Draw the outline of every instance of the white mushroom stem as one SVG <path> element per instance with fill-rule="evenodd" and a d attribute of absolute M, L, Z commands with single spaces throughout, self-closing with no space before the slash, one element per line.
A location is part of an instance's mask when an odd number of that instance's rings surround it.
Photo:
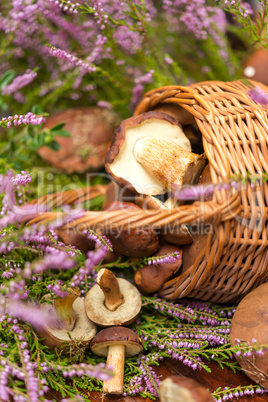
<path fill-rule="evenodd" d="M 113 273 L 107 269 L 103 268 L 98 272 L 97 279 L 97 284 L 99 285 L 103 292 L 105 297 L 105 305 L 107 309 L 111 311 L 115 311 L 122 303 L 123 299 L 121 295 L 119 285 L 117 279 Z"/>
<path fill-rule="evenodd" d="M 76 299 L 80 296 L 80 290 L 77 286 L 77 288 L 71 289 L 67 289 L 69 293 L 68 295 L 62 298 L 54 300 L 54 305 L 60 326 L 66 330 L 66 331 L 70 331 L 74 328 L 76 317 L 75 319 L 75 314 L 73 308 L 73 304 Z"/>
<path fill-rule="evenodd" d="M 125 345 L 119 344 L 110 345 L 108 350 L 107 363 L 106 362 L 107 367 L 113 367 L 113 371 L 115 372 L 115 376 L 111 379 L 103 382 L 103 392 L 114 394 L 123 394 L 124 373 L 125 351 Z"/>
<path fill-rule="evenodd" d="M 136 160 L 149 172 L 164 185 L 166 189 L 173 191 L 175 186 L 181 186 L 184 184 L 193 184 L 199 177 L 206 164 L 205 158 L 201 155 L 198 155 L 184 149 L 172 141 L 168 141 L 151 137 L 144 137 L 136 142 L 134 149 L 134 155 Z"/>

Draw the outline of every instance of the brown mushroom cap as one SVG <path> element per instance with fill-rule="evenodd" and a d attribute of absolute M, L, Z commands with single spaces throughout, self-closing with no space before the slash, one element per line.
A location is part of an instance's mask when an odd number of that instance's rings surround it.
<path fill-rule="evenodd" d="M 49 147 L 45 146 L 38 150 L 39 155 L 45 160 L 53 165 L 69 174 L 75 172 L 81 173 L 98 170 L 104 166 L 104 160 L 114 131 L 116 116 L 111 111 L 105 110 L 95 107 L 80 107 L 57 113 L 47 119 L 44 128 L 53 128 L 56 124 L 65 123 L 64 130 L 71 132 L 69 138 L 56 136 L 55 139 L 61 146 L 60 151 L 52 151 Z"/>
<path fill-rule="evenodd" d="M 86 312 L 90 320 L 101 326 L 105 327 L 117 325 L 130 325 L 138 315 L 141 308 L 141 297 L 137 288 L 128 281 L 121 278 L 117 278 L 121 295 L 122 295 L 123 301 L 121 305 L 114 311 L 108 310 L 105 305 L 105 296 L 99 285 L 94 285 L 88 292 L 85 299 L 85 306 Z"/>
<path fill-rule="evenodd" d="M 113 247 L 114 252 L 119 255 L 123 255 L 134 258 L 139 258 L 151 256 L 152 254 L 156 252 L 159 246 L 159 242 L 157 234 L 153 229 L 149 228 L 144 228 L 135 228 L 120 230 L 122 229 L 113 228 L 108 230 L 104 230 L 103 234 L 107 236 L 111 242 Z M 136 205 L 131 203 L 121 202 L 115 202 L 111 204 L 107 204 L 106 210 L 131 209 L 141 209 Z"/>
<path fill-rule="evenodd" d="M 267 49 L 259 49 L 252 54 L 251 54 L 246 63 L 244 67 L 243 74 L 246 77 L 266 85 L 268 85 L 268 77 L 267 73 L 268 67 L 268 53 Z"/>
<path fill-rule="evenodd" d="M 167 280 L 171 278 L 174 274 L 178 272 L 182 264 L 182 249 L 181 249 L 174 245 L 168 244 L 164 244 L 158 251 L 155 256 L 165 255 L 169 253 L 179 252 L 180 258 L 172 263 L 155 264 L 147 265 L 137 270 L 134 276 L 135 283 L 139 290 L 144 294 L 148 294 L 157 292 L 163 285 Z"/>
<path fill-rule="evenodd" d="M 80 233 L 74 229 L 70 228 L 65 229 L 61 228 L 59 228 L 55 230 L 56 234 L 61 238 L 66 245 L 70 245 L 74 246 L 83 253 L 87 253 L 89 251 L 94 249 L 95 247 L 95 243 L 94 241 L 89 239 L 85 234 L 81 233 Z"/>
<path fill-rule="evenodd" d="M 80 341 L 84 344 L 88 344 L 97 332 L 97 328 L 96 324 L 91 321 L 87 316 L 85 309 L 84 300 L 79 297 L 74 302 L 72 306 L 74 311 L 76 321 L 74 327 L 71 331 L 67 331 L 62 328 L 55 328 L 47 326 L 40 329 L 37 328 L 36 331 L 40 337 L 45 338 L 44 343 L 46 345 L 50 348 L 57 347 L 62 347 L 67 342 L 72 345 L 73 340 Z M 49 312 L 53 310 L 53 304 L 44 303 L 41 305 L 41 309 L 49 313 Z"/>
<path fill-rule="evenodd" d="M 212 402 L 215 400 L 210 393 L 206 389 L 193 379 L 176 375 L 178 376 L 172 376 L 168 378 L 161 382 L 160 389 L 160 398 L 161 402 Z"/>
<path fill-rule="evenodd" d="M 166 191 L 165 186 L 145 169 L 141 164 L 136 161 L 133 150 L 137 141 L 146 137 L 157 138 L 161 137 L 168 141 L 171 141 L 189 151 L 191 150 L 190 142 L 185 135 L 177 121 L 173 117 L 161 112 L 152 111 L 124 120 L 117 128 L 114 135 L 112 144 L 107 154 L 105 161 L 105 167 L 108 174 L 115 179 L 120 186 L 129 188 L 136 193 L 153 195 L 162 194 Z"/>
<path fill-rule="evenodd" d="M 108 355 L 108 349 L 110 345 L 125 345 L 125 356 L 130 357 L 134 356 L 140 353 L 143 349 L 143 344 L 141 340 L 135 332 L 128 328 L 122 327 L 112 327 L 103 330 L 98 333 L 92 340 L 90 344 L 91 350 L 96 354 L 104 357 Z"/>
<path fill-rule="evenodd" d="M 171 116 L 175 119 L 182 125 L 189 125 L 194 123 L 195 121 L 194 116 L 183 108 L 177 104 L 170 104 L 172 103 L 166 104 L 161 104 L 160 102 L 154 110 L 156 111 L 165 113 Z"/>
<path fill-rule="evenodd" d="M 104 196 L 103 209 L 105 209 L 106 208 L 108 204 L 118 201 L 123 202 L 134 202 L 135 197 L 135 193 L 132 192 L 132 191 L 127 188 L 123 188 L 118 185 L 115 181 L 111 181 L 108 185 Z"/>
<path fill-rule="evenodd" d="M 207 238 L 207 234 L 200 231 L 201 232 L 194 233 L 194 231 L 191 231 L 191 225 L 189 229 L 193 242 L 188 246 L 187 244 L 183 249 L 183 271 L 186 271 L 190 266 L 194 264 L 195 261 L 198 256 L 204 249 L 206 244 Z M 201 176 L 197 184 L 200 185 L 205 185 L 211 183 L 210 168 L 208 164 L 203 171 Z M 204 196 L 204 202 L 211 200 L 214 196 L 212 194 Z M 169 237 L 169 241 L 171 242 L 173 238 Z"/>
<path fill-rule="evenodd" d="M 230 335 L 230 339 L 232 346 L 237 345 L 237 341 L 246 342 L 250 345 L 254 345 L 254 340 L 256 339 L 258 345 L 268 345 L 268 283 L 265 283 L 252 291 L 242 299 L 237 308 L 232 319 Z M 268 352 L 266 351 L 262 356 L 252 352 L 252 356 L 236 356 L 237 361 L 244 371 L 247 376 L 257 383 L 266 388 L 268 387 Z"/>
<path fill-rule="evenodd" d="M 187 245 L 193 243 L 193 239 L 189 230 L 188 226 L 184 224 L 183 224 L 170 229 L 166 229 L 164 228 L 161 232 L 161 238 L 165 241 L 173 244 L 180 245 Z"/>

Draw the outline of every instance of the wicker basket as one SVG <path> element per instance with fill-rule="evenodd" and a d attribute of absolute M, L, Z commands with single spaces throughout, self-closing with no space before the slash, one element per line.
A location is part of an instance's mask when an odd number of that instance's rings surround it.
<path fill-rule="evenodd" d="M 213 233 L 207 235 L 205 244 L 194 263 L 180 275 L 166 283 L 160 294 L 165 298 L 170 299 L 189 297 L 222 303 L 237 302 L 247 293 L 268 279 L 268 253 L 267 232 L 268 192 L 267 183 L 260 181 L 253 189 L 248 181 L 239 190 L 232 188 L 215 190 L 213 200 L 204 203 L 197 201 L 190 205 L 185 205 L 173 210 L 163 211 L 135 211 L 125 214 L 123 210 L 106 212 L 87 212 L 86 216 L 72 223 L 73 226 L 96 229 L 108 225 L 139 227 L 149 224 L 157 228 L 162 228 L 166 225 L 208 223 L 214 227 Z M 211 176 L 213 183 L 218 183 L 229 179 L 231 174 L 260 174 L 268 171 L 268 109 L 253 102 L 248 96 L 249 82 L 236 81 L 228 83 L 218 82 L 204 82 L 186 87 L 176 86 L 167 86 L 148 92 L 136 109 L 135 115 L 154 109 L 159 104 L 177 104 L 193 117 L 202 134 L 204 150 L 210 163 Z M 251 81 L 249 85 L 256 84 L 268 92 L 268 88 Z M 37 219 L 43 222 L 47 219 L 43 215 Z"/>

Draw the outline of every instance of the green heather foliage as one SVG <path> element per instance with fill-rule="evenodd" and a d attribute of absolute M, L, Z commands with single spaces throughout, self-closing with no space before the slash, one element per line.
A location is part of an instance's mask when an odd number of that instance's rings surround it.
<path fill-rule="evenodd" d="M 249 3 L 232 0 L 99 0 L 73 2 L 60 0 L 2 0 L 0 6 L 0 189 L 0 307 L 0 401 L 49 401 L 48 387 L 60 392 L 65 401 L 89 401 L 88 391 L 102 391 L 102 379 L 111 373 L 104 368 L 105 360 L 93 354 L 78 341 L 65 354 L 57 349 L 52 351 L 42 344 L 32 326 L 39 321 L 35 303 L 42 303 L 47 292 L 54 297 L 62 297 L 67 286 L 79 285 L 83 296 L 95 282 L 97 271 L 103 267 L 102 260 L 110 244 L 90 231 L 85 234 L 102 245 L 85 256 L 75 248 L 61 243 L 55 234 L 56 222 L 51 223 L 50 227 L 30 228 L 20 224 L 18 211 L 13 205 L 19 206 L 48 193 L 87 186 L 86 177 L 75 174 L 68 176 L 48 166 L 37 154 L 37 149 L 45 144 L 55 151 L 60 148 L 54 136 L 70 136 L 61 123 L 49 130 L 42 127 L 46 117 L 54 112 L 72 107 L 96 105 L 116 111 L 122 119 L 129 117 L 145 91 L 164 85 L 184 85 L 204 80 L 232 80 L 241 78 L 244 60 L 256 49 L 268 46 L 267 29 L 268 1 L 259 1 L 254 22 Z M 256 344 L 250 348 L 242 343 L 232 348 L 229 341 L 230 324 L 236 306 L 221 306 L 190 300 L 168 302 L 155 296 L 142 298 L 142 309 L 137 320 L 132 327 L 144 341 L 145 350 L 137 357 L 126 359 L 124 395 L 139 395 L 153 399 L 157 397 L 160 380 L 153 369 L 166 357 L 171 357 L 194 369 L 210 370 L 207 362 L 213 359 L 222 367 L 229 366 L 234 372 L 240 369 L 233 356 L 252 353 L 263 354 L 265 347 Z M 122 260 L 106 265 L 117 275 L 133 280 L 133 271 L 149 262 L 144 258 L 138 261 Z M 265 392 L 259 385 L 231 389 L 217 389 L 212 395 L 219 401 L 242 395 Z M 81 207 L 100 211 L 103 201 L 101 196 Z M 80 209 L 66 212 L 69 221 L 81 213 Z M 106 178 L 96 175 L 90 184 L 106 183 Z M 32 309 L 31 318 L 25 312 L 30 305 Z M 12 299 L 13 309 L 6 302 L 6 298 Z M 236 178 L 254 181 L 258 177 Z"/>

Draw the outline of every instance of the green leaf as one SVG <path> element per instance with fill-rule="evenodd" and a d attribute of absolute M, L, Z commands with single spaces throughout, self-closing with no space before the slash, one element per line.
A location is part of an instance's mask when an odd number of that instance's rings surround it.
<path fill-rule="evenodd" d="M 51 141 L 53 142 L 47 144 L 47 146 L 51 149 L 55 151 L 59 151 L 61 149 L 61 145 L 55 141 Z"/>
<path fill-rule="evenodd" d="M 51 131 L 57 131 L 62 129 L 65 125 L 64 121 L 63 123 L 60 123 L 51 128 Z"/>
<path fill-rule="evenodd" d="M 32 109 L 32 113 L 37 114 L 35 115 L 40 115 L 44 112 L 43 111 L 42 107 L 38 104 L 37 104 L 33 106 Z"/>
<path fill-rule="evenodd" d="M 69 137 L 71 136 L 69 132 L 65 130 L 54 130 L 53 133 L 54 134 L 61 137 Z"/>
<path fill-rule="evenodd" d="M 13 80 L 15 76 L 15 72 L 13 70 L 9 70 L 5 72 L 2 76 L 0 80 L 0 88 L 2 88 L 6 86 Z"/>

